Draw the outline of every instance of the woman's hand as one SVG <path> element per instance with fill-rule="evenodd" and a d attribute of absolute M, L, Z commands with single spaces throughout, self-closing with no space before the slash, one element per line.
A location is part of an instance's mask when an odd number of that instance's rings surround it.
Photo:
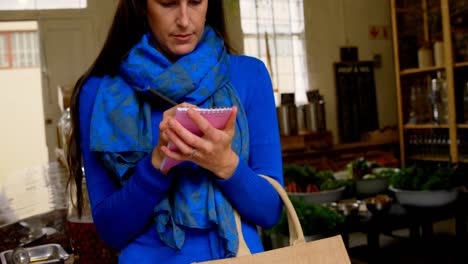
<path fill-rule="evenodd" d="M 187 103 L 181 103 L 163 112 L 163 117 L 159 125 L 159 137 L 157 146 L 153 149 L 152 156 L 152 163 L 155 168 L 160 169 L 162 161 L 165 157 L 165 153 L 161 149 L 161 147 L 166 146 L 170 140 L 169 141 L 167 137 L 165 131 L 171 128 L 170 127 L 168 122 L 173 119 L 176 113 L 177 108 L 197 108 L 198 106 Z M 163 171 L 163 173 L 167 173 L 167 171 Z"/>
<path fill-rule="evenodd" d="M 239 158 L 236 153 L 232 150 L 231 146 L 235 131 L 235 126 L 237 111 L 237 107 L 233 107 L 233 111 L 224 129 L 220 130 L 215 128 L 202 116 L 196 110 L 187 110 L 188 117 L 200 128 L 203 134 L 201 137 L 193 134 L 182 126 L 175 118 L 170 118 L 167 123 L 169 129 L 164 129 L 163 134 L 165 140 L 169 141 L 176 146 L 180 150 L 177 152 L 172 151 L 164 144 L 160 149 L 164 155 L 176 160 L 189 160 L 212 172 L 218 177 L 222 179 L 226 179 L 232 176 L 239 162 Z"/>

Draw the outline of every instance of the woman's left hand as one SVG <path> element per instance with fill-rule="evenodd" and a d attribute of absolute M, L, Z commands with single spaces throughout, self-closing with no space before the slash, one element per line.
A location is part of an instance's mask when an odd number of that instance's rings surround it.
<path fill-rule="evenodd" d="M 239 156 L 232 150 L 231 146 L 235 131 L 235 126 L 237 111 L 237 107 L 233 106 L 233 111 L 224 129 L 216 129 L 201 115 L 193 109 L 186 111 L 190 119 L 199 127 L 203 134 L 202 136 L 197 136 L 186 129 L 173 117 L 169 122 L 169 128 L 164 132 L 169 141 L 178 147 L 179 151 L 175 152 L 162 145 L 161 150 L 169 157 L 178 160 L 189 160 L 212 172 L 218 177 L 222 179 L 227 179 L 232 176 L 239 162 Z"/>

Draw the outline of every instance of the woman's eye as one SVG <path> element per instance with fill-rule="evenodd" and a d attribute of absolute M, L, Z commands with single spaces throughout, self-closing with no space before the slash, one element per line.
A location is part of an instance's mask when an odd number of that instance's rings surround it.
<path fill-rule="evenodd" d="M 164 7 L 170 7 L 175 5 L 178 3 L 175 1 L 163 1 L 159 3 L 161 4 L 159 5 L 162 5 Z"/>
<path fill-rule="evenodd" d="M 201 4 L 203 0 L 191 0 L 190 2 L 189 0 L 190 4 L 195 5 Z"/>

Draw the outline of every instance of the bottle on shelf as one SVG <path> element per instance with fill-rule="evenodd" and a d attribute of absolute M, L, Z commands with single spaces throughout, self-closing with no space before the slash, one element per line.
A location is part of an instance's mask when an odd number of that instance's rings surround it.
<path fill-rule="evenodd" d="M 432 121 L 436 124 L 448 124 L 448 105 L 447 88 L 445 79 L 443 76 L 441 71 L 437 71 L 437 78 L 432 79 L 431 84 L 431 94 L 430 99 L 432 106 Z"/>
<path fill-rule="evenodd" d="M 468 123 L 468 82 L 466 82 L 463 91 L 463 100 L 464 114 L 463 112 L 464 123 Z"/>
<path fill-rule="evenodd" d="M 442 67 L 445 65 L 444 50 L 444 45 L 443 41 L 438 40 L 433 44 L 434 56 L 434 62 L 436 67 Z"/>
<path fill-rule="evenodd" d="M 417 115 L 417 95 L 416 86 L 411 86 L 410 91 L 410 108 L 408 122 L 410 124 L 415 124 L 418 122 Z"/>

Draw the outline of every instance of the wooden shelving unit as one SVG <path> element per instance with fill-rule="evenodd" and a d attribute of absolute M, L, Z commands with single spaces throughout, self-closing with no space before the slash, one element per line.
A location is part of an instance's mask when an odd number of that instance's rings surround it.
<path fill-rule="evenodd" d="M 405 126 L 404 124 L 404 129 L 408 130 L 411 129 L 444 129 L 448 129 L 449 127 L 449 125 L 442 125 L 424 124 L 406 124 Z"/>
<path fill-rule="evenodd" d="M 454 67 L 457 68 L 468 67 L 468 62 L 462 62 L 458 63 L 455 63 Z"/>
<path fill-rule="evenodd" d="M 434 72 L 445 69 L 443 68 L 445 67 L 427 67 L 423 68 L 413 68 L 402 70 L 400 73 L 400 75 L 410 75 L 424 73 L 430 72 Z"/>
<path fill-rule="evenodd" d="M 468 128 L 468 124 L 463 122 L 463 101 L 461 101 L 463 85 L 468 82 L 468 47 L 460 45 L 460 38 L 468 39 L 468 29 L 466 23 L 459 23 L 460 18 L 468 18 L 468 3 L 464 0 L 391 0 L 395 68 L 397 91 L 398 116 L 400 145 L 400 155 L 402 166 L 412 160 L 468 162 L 466 158 L 460 156 L 460 140 L 465 140 L 457 134 Z M 414 86 L 430 91 L 431 79 L 435 78 L 437 72 L 441 72 L 445 78 L 447 89 L 446 93 L 448 118 L 447 124 L 431 124 L 432 122 L 426 120 L 419 122 L 410 121 L 410 113 L 413 107 L 411 103 L 414 98 Z M 433 66 L 419 67 L 418 58 L 418 49 L 424 44 L 432 48 L 435 41 L 443 41 L 443 64 Z M 414 148 L 414 142 L 427 144 L 443 137 L 447 141 L 446 149 L 447 155 L 434 155 L 434 153 L 418 153 L 422 148 Z"/>
<path fill-rule="evenodd" d="M 422 156 L 414 155 L 410 155 L 412 156 L 408 156 L 407 159 L 412 160 L 430 161 L 443 162 L 448 162 L 449 160 L 449 158 L 445 156 L 434 156 L 420 155 Z"/>

